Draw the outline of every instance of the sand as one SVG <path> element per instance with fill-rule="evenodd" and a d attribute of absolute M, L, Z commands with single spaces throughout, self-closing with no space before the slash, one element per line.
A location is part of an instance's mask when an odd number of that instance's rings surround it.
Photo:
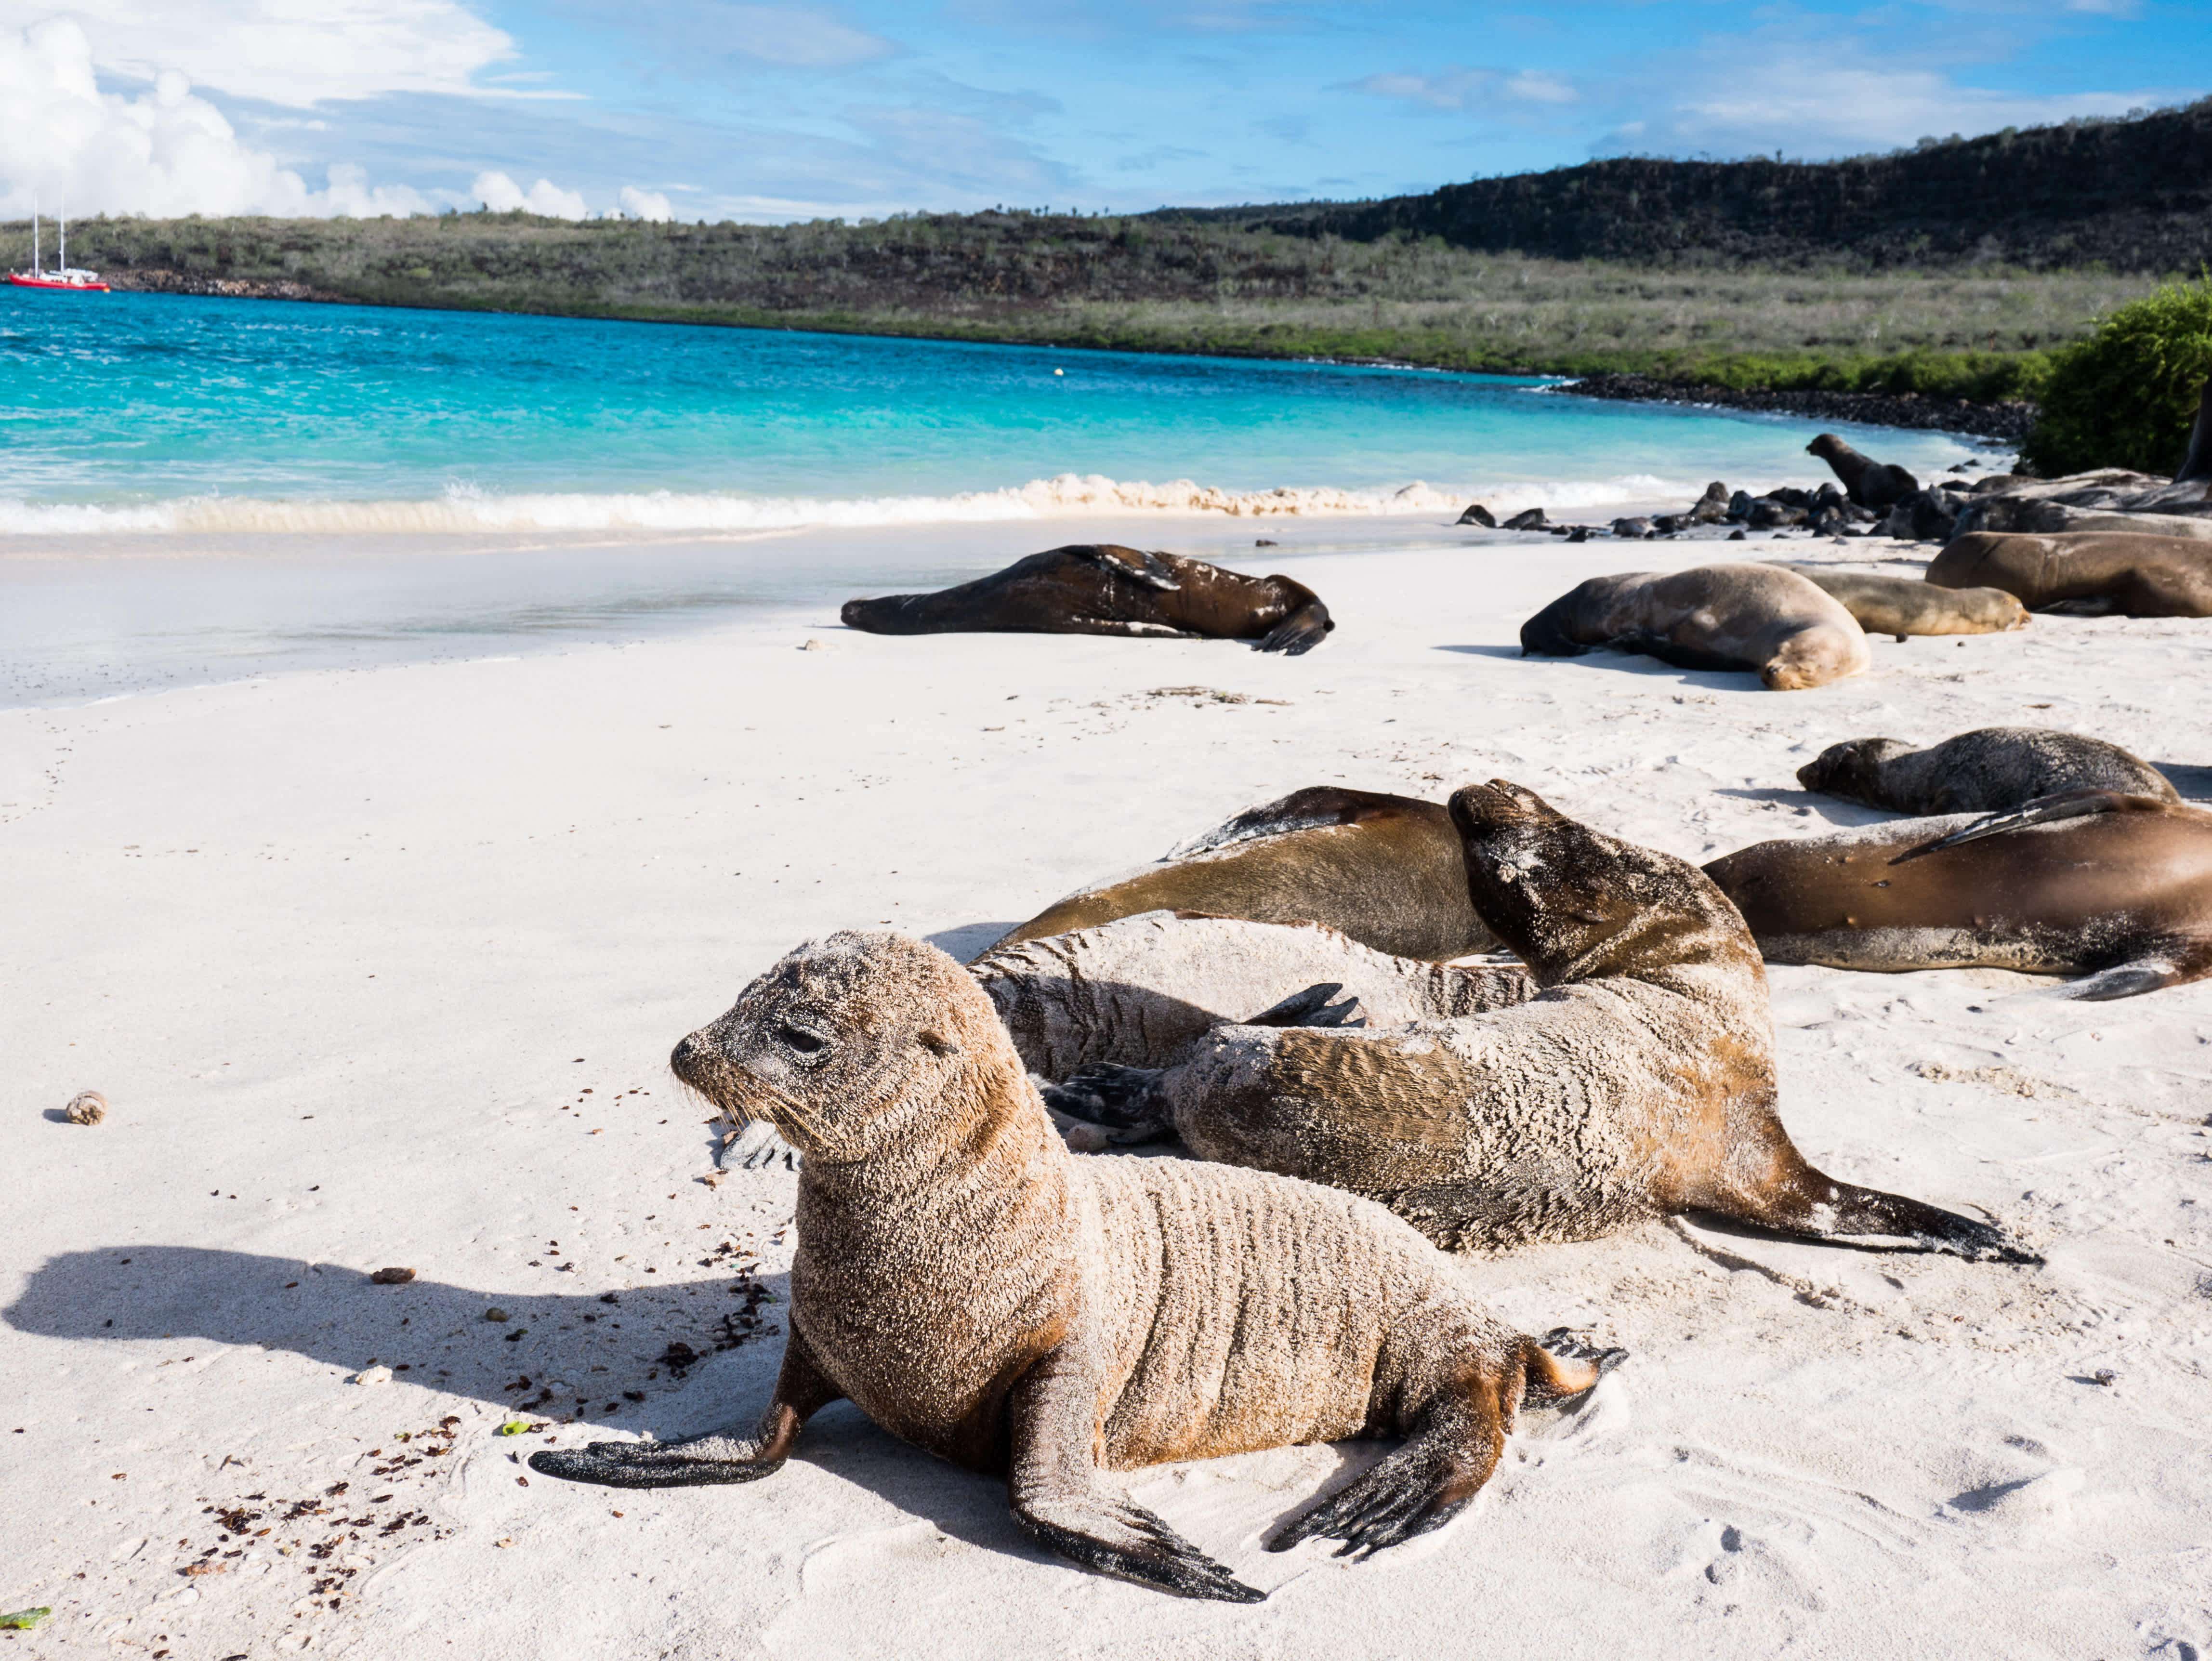
<path fill-rule="evenodd" d="M 1867 677 L 1800 694 L 1638 659 L 1519 660 L 1521 619 L 1584 575 L 1730 556 L 1911 557 L 1871 544 L 1531 544 L 1415 526 L 1267 533 L 1340 620 L 1324 648 L 1289 661 L 1218 643 L 848 634 L 825 603 L 766 605 L 709 628 L 506 656 L 302 671 L 94 703 L 0 711 L 0 1043 L 11 1131 L 0 1275 L 0 1609 L 53 1608 L 10 1654 L 448 1657 L 1830 1656 L 2193 1657 L 2210 1647 L 2212 983 L 2084 1005 L 2006 972 L 1773 971 L 1784 1122 L 1808 1156 L 1836 1175 L 1992 1215 L 2048 1253 L 2039 1269 L 1782 1243 L 1693 1220 L 1469 1265 L 1500 1315 L 1533 1330 L 1569 1323 L 1633 1355 L 1577 1412 L 1528 1417 L 1490 1490 L 1444 1535 L 1363 1565 L 1259 1549 L 1264 1530 L 1371 1448 L 1302 1448 L 1144 1474 L 1138 1496 L 1272 1596 L 1253 1608 L 1188 1603 L 1078 1572 L 1018 1535 L 997 1487 L 904 1448 L 842 1404 L 818 1417 L 781 1474 L 751 1487 L 635 1494 L 526 1479 L 521 1456 L 600 1434 L 677 1436 L 752 1415 L 777 1363 L 793 1174 L 709 1171 L 716 1133 L 665 1070 L 667 1050 L 802 937 L 887 922 L 966 953 L 1073 886 L 1143 861 L 1243 806 L 1316 782 L 1429 794 L 1502 775 L 1603 829 L 1692 858 L 1881 816 L 1798 792 L 1793 769 L 1832 740 L 2040 721 L 2120 741 L 2204 795 L 2212 744 L 2204 622 L 2040 618 L 2021 635 L 1876 642 Z M 1154 521 L 1146 540 L 1204 553 L 1247 545 L 1254 528 Z M 1124 526 L 994 527 L 978 546 L 1006 553 Z M 112 1104 L 95 1129 L 62 1120 L 81 1089 Z M 706 1357 L 680 1378 L 664 1358 L 677 1340 Z"/>

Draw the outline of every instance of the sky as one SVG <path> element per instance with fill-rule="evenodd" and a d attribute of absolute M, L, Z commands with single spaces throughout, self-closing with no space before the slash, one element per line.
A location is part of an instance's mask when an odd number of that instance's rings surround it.
<path fill-rule="evenodd" d="M 1440 5 L 1431 0 L 853 0 L 827 6 L 704 0 L 0 0 L 0 216 L 107 213 L 356 215 L 520 207 L 555 214 L 762 222 L 1005 206 L 1094 210 L 1383 196 L 1614 155 L 1819 159 L 1907 147 L 1917 140 L 2179 104 L 2212 92 L 2212 0 L 1911 0 L 1820 5 L 1790 0 L 1552 0 Z"/>

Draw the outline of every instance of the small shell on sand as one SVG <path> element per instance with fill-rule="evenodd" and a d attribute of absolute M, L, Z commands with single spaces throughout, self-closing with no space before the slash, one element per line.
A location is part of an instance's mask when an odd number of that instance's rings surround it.
<path fill-rule="evenodd" d="M 380 1365 L 368 1368 L 352 1376 L 349 1382 L 361 1385 L 370 1385 L 385 1384 L 392 1381 L 393 1375 L 390 1367 Z"/>
<path fill-rule="evenodd" d="M 108 1107 L 104 1098 L 99 1092 L 87 1091 L 79 1093 L 69 1102 L 64 1110 L 68 1123 L 83 1126 L 97 1125 L 104 1120 Z"/>
<path fill-rule="evenodd" d="M 373 1272 L 369 1278 L 373 1283 L 382 1285 L 400 1285 L 412 1281 L 416 1277 L 416 1271 L 413 1268 L 398 1267 L 386 1267 Z"/>
<path fill-rule="evenodd" d="M 796 649 L 810 652 L 830 650 L 827 644 L 820 640 L 809 637 Z"/>

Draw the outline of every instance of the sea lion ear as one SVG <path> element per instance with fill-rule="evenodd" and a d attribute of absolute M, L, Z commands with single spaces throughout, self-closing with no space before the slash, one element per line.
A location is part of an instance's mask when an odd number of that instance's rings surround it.
<path fill-rule="evenodd" d="M 960 1053 L 960 1047 L 953 1041 L 934 1030 L 925 1030 L 918 1034 L 918 1041 L 925 1049 L 939 1056 L 951 1056 Z"/>

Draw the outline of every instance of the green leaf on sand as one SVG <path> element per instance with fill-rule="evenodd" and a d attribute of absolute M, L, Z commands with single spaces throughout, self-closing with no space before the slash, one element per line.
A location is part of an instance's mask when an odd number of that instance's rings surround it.
<path fill-rule="evenodd" d="M 34 1629 L 50 1617 L 52 1612 L 49 1607 L 37 1607 L 0 1615 L 0 1629 L 27 1630 Z"/>

